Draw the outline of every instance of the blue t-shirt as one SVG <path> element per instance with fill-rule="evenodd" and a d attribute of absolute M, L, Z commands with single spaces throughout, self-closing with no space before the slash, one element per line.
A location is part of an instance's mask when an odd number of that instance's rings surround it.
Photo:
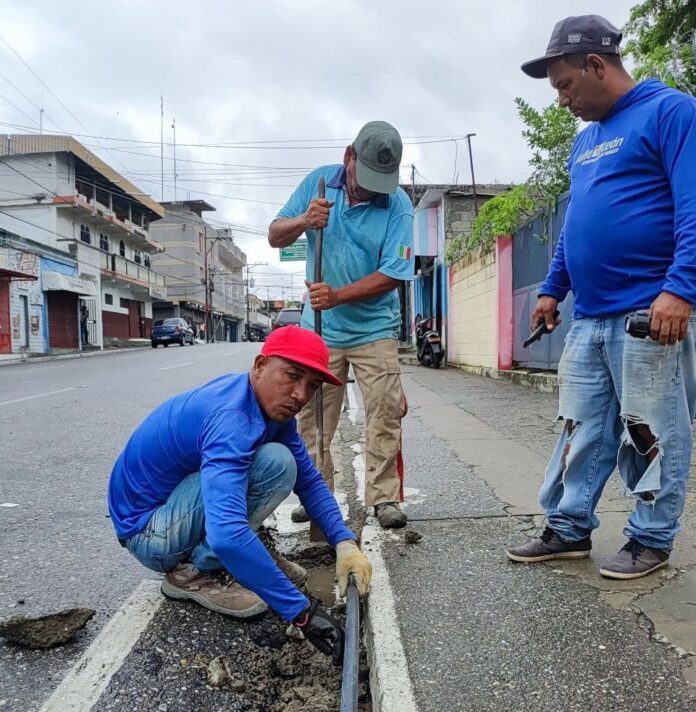
<path fill-rule="evenodd" d="M 639 84 L 621 98 L 603 120 L 592 124 L 578 135 L 569 160 L 571 180 L 570 200 L 561 237 L 546 280 L 539 292 L 561 300 L 572 290 L 575 300 L 575 314 L 579 317 L 609 316 L 648 307 L 663 290 L 696 304 L 696 99 L 651 80 Z"/>
<path fill-rule="evenodd" d="M 242 585 L 255 592 L 286 620 L 291 620 L 308 605 L 308 600 L 281 571 L 248 523 L 246 504 L 249 467 L 256 450 L 265 443 L 278 442 L 288 447 L 297 462 L 297 477 L 294 489 L 312 519 L 317 522 L 331 545 L 356 537 L 345 525 L 336 501 L 313 464 L 298 433 L 295 419 L 283 425 L 267 419 L 259 406 L 247 374 L 229 374 L 168 400 L 152 412 L 134 432 L 115 464 L 109 481 L 108 500 L 110 515 L 118 537 L 125 540 L 142 531 L 156 508 L 164 504 L 177 485 L 189 474 L 200 471 L 207 541 L 225 567 Z"/>
<path fill-rule="evenodd" d="M 367 202 L 348 206 L 344 189 L 346 169 L 341 165 L 319 167 L 305 178 L 279 213 L 276 218 L 293 218 L 302 215 L 317 195 L 319 178 L 323 176 L 326 181 L 326 200 L 334 201 L 327 226 L 324 230 L 322 261 L 322 280 L 334 288 L 339 288 L 356 282 L 377 271 L 398 280 L 412 280 L 414 271 L 413 238 L 413 212 L 411 203 L 405 192 L 400 188 L 390 195 L 380 195 Z M 322 312 L 322 335 L 328 346 L 336 348 L 348 348 L 387 338 L 397 338 L 401 320 L 399 295 L 396 289 L 376 297 L 340 305 Z M 306 234 L 308 242 L 307 279 L 313 281 L 316 230 L 308 230 Z M 302 317 L 302 326 L 314 329 L 314 313 L 309 304 L 305 304 Z"/>

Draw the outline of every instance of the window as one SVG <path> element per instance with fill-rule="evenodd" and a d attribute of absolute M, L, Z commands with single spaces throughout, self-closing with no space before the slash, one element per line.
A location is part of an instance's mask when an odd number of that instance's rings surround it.
<path fill-rule="evenodd" d="M 134 250 L 133 257 L 134 261 L 138 264 L 141 264 L 142 260 L 141 254 L 140 250 Z"/>
<path fill-rule="evenodd" d="M 81 224 L 80 229 L 80 238 L 83 243 L 91 244 L 91 235 L 89 227 Z"/>
<path fill-rule="evenodd" d="M 121 257 L 125 257 L 126 255 L 125 244 L 123 240 L 121 240 L 119 244 L 119 253 Z"/>
<path fill-rule="evenodd" d="M 107 236 L 102 233 L 100 233 L 99 238 L 99 244 L 100 248 L 104 251 L 109 252 L 109 240 Z"/>
<path fill-rule="evenodd" d="M 150 268 L 151 266 L 151 262 L 150 257 L 147 253 L 144 257 L 144 263 L 145 267 Z"/>
<path fill-rule="evenodd" d="M 113 295 L 105 292 L 104 297 L 105 304 L 109 305 L 113 305 Z"/>
<path fill-rule="evenodd" d="M 120 298 L 120 307 L 126 309 L 128 309 L 129 304 L 129 300 L 124 298 Z"/>

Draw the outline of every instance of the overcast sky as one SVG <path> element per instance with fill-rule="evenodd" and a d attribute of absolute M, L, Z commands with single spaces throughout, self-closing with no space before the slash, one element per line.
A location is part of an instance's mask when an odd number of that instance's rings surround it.
<path fill-rule="evenodd" d="M 165 201 L 174 199 L 172 118 L 176 118 L 177 198 L 205 199 L 218 209 L 208 217 L 238 226 L 234 236 L 251 261 L 270 263 L 258 272 L 300 272 L 304 263 L 281 263 L 264 238 L 269 222 L 307 171 L 318 165 L 341 162 L 344 148 L 365 122 L 378 119 L 392 122 L 405 140 L 401 179 L 409 179 L 411 162 L 417 167 L 417 182 L 470 182 L 466 142 L 450 140 L 472 132 L 476 182 L 520 182 L 528 176 L 528 155 L 512 99 L 519 95 L 541 109 L 555 98 L 547 82 L 528 79 L 518 65 L 543 54 L 554 22 L 568 15 L 601 13 L 621 28 L 636 0 L 587 1 L 583 0 L 430 0 L 343 0 L 335 4 L 313 0 L 113 0 L 103 4 L 88 0 L 1 0 L 0 34 L 48 87 L 41 84 L 3 42 L 0 46 L 0 121 L 38 131 L 39 108 L 44 108 L 43 129 L 72 134 L 156 199 L 160 200 L 160 96 L 164 96 L 165 134 Z M 290 277 L 258 277 L 258 285 L 279 285 Z M 2 126 L 2 133 L 24 130 Z"/>

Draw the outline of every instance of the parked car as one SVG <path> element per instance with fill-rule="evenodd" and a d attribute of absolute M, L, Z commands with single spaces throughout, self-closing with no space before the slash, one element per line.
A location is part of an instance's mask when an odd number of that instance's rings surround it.
<path fill-rule="evenodd" d="M 160 344 L 166 347 L 171 343 L 177 343 L 182 346 L 189 342 L 193 346 L 195 342 L 195 333 L 193 328 L 182 318 L 171 318 L 162 320 L 160 323 L 155 322 L 151 335 L 151 342 L 152 348 L 156 348 Z"/>
<path fill-rule="evenodd" d="M 300 323 L 302 310 L 298 308 L 285 308 L 280 311 L 272 326 L 272 330 L 293 324 L 298 326 Z"/>

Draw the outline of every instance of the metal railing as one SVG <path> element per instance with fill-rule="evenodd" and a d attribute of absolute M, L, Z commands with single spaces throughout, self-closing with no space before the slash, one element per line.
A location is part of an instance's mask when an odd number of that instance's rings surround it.
<path fill-rule="evenodd" d="M 163 287 L 165 286 L 165 277 L 149 268 L 116 254 L 101 253 L 101 268 L 148 284 Z"/>

